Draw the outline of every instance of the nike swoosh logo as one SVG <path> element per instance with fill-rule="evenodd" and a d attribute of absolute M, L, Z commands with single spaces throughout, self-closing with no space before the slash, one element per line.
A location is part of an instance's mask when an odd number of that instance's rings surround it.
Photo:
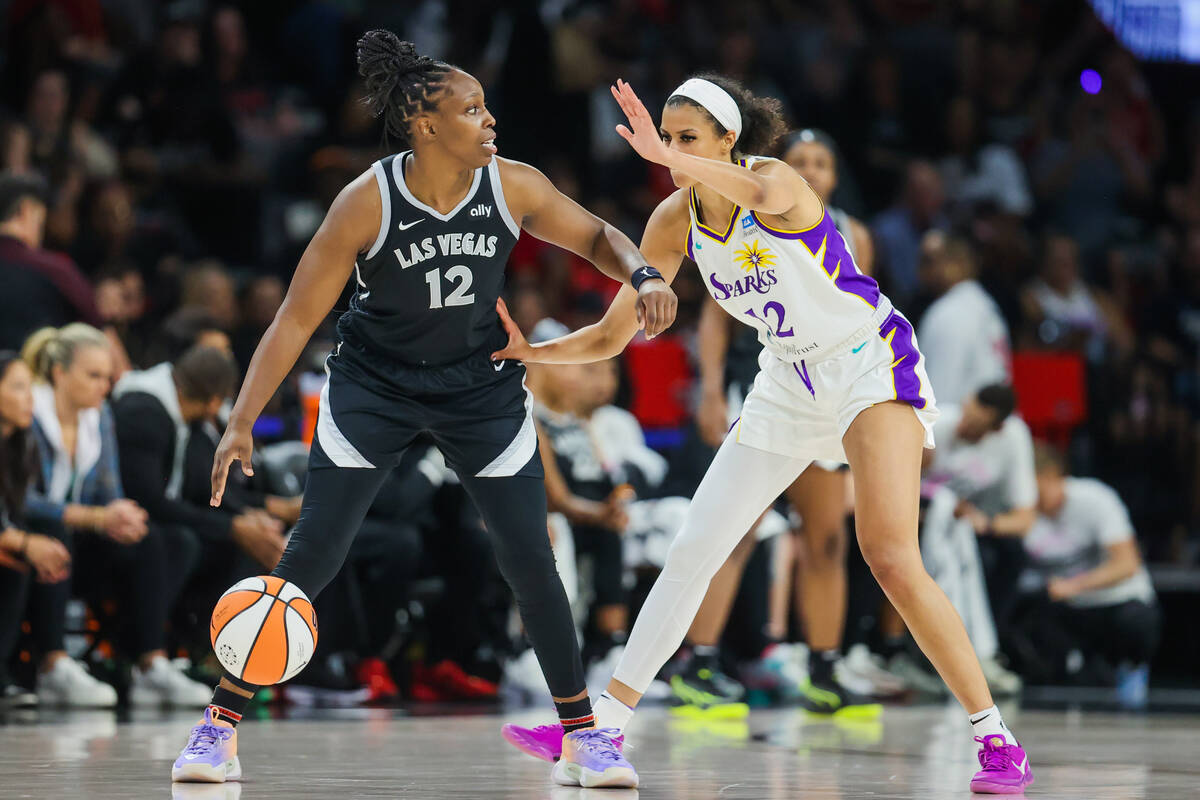
<path fill-rule="evenodd" d="M 1024 775 L 1028 764 L 1027 756 L 1026 755 L 1021 764 L 1016 767 L 1021 774 Z"/>
<path fill-rule="evenodd" d="M 502 360 L 498 362 L 493 362 L 493 368 L 495 372 L 500 372 L 506 364 L 506 360 Z"/>
<path fill-rule="evenodd" d="M 423 219 L 419 219 L 410 223 L 398 222 L 398 227 L 401 232 L 408 229 L 423 221 Z"/>
<path fill-rule="evenodd" d="M 866 346 L 867 342 L 864 342 L 857 347 L 852 349 L 852 354 L 856 354 L 862 350 Z"/>
<path fill-rule="evenodd" d="M 370 295 L 371 293 L 372 292 L 369 291 L 362 293 L 358 296 L 360 300 L 364 300 L 367 299 Z"/>

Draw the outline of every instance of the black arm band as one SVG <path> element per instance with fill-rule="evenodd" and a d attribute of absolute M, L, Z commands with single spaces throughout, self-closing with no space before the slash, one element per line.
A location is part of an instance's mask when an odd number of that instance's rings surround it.
<path fill-rule="evenodd" d="M 631 278 L 631 286 L 637 291 L 646 280 L 653 279 L 665 280 L 660 272 L 652 266 L 645 266 L 635 271 Z"/>

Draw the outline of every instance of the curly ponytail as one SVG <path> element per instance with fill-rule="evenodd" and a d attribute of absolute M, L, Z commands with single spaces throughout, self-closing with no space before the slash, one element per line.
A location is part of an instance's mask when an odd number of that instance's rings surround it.
<path fill-rule="evenodd" d="M 367 94 L 364 100 L 375 116 L 384 118 L 385 137 L 394 137 L 405 148 L 411 145 L 410 121 L 413 117 L 436 108 L 438 96 L 444 87 L 447 77 L 454 67 L 426 56 L 419 55 L 411 42 L 401 40 L 392 32 L 380 29 L 367 31 L 357 42 L 357 55 L 358 70 L 366 85 Z"/>
<path fill-rule="evenodd" d="M 735 100 L 742 118 L 742 131 L 735 145 L 734 153 L 741 156 L 773 153 L 773 146 L 786 128 L 780 102 L 777 98 L 756 96 L 736 80 L 714 73 L 704 73 L 692 76 L 715 84 L 728 93 Z M 718 136 L 722 136 L 728 131 L 709 112 L 696 102 L 684 96 L 671 96 L 667 102 L 667 106 L 690 105 L 698 109 L 708 117 Z"/>

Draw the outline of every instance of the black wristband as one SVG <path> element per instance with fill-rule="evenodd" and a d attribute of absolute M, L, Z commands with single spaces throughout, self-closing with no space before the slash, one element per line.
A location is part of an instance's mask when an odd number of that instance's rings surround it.
<path fill-rule="evenodd" d="M 646 280 L 653 279 L 665 280 L 660 272 L 652 266 L 645 266 L 635 271 L 631 278 L 631 286 L 637 291 Z"/>

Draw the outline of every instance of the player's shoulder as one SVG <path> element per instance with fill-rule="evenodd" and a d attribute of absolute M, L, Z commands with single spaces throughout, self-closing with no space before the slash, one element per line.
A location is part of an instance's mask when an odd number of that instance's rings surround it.
<path fill-rule="evenodd" d="M 1006 436 L 1016 439 L 1028 439 L 1032 440 L 1032 435 L 1031 430 L 1026 422 L 1017 414 L 1014 413 L 1009 415 L 1003 423 L 1002 430 Z"/>

